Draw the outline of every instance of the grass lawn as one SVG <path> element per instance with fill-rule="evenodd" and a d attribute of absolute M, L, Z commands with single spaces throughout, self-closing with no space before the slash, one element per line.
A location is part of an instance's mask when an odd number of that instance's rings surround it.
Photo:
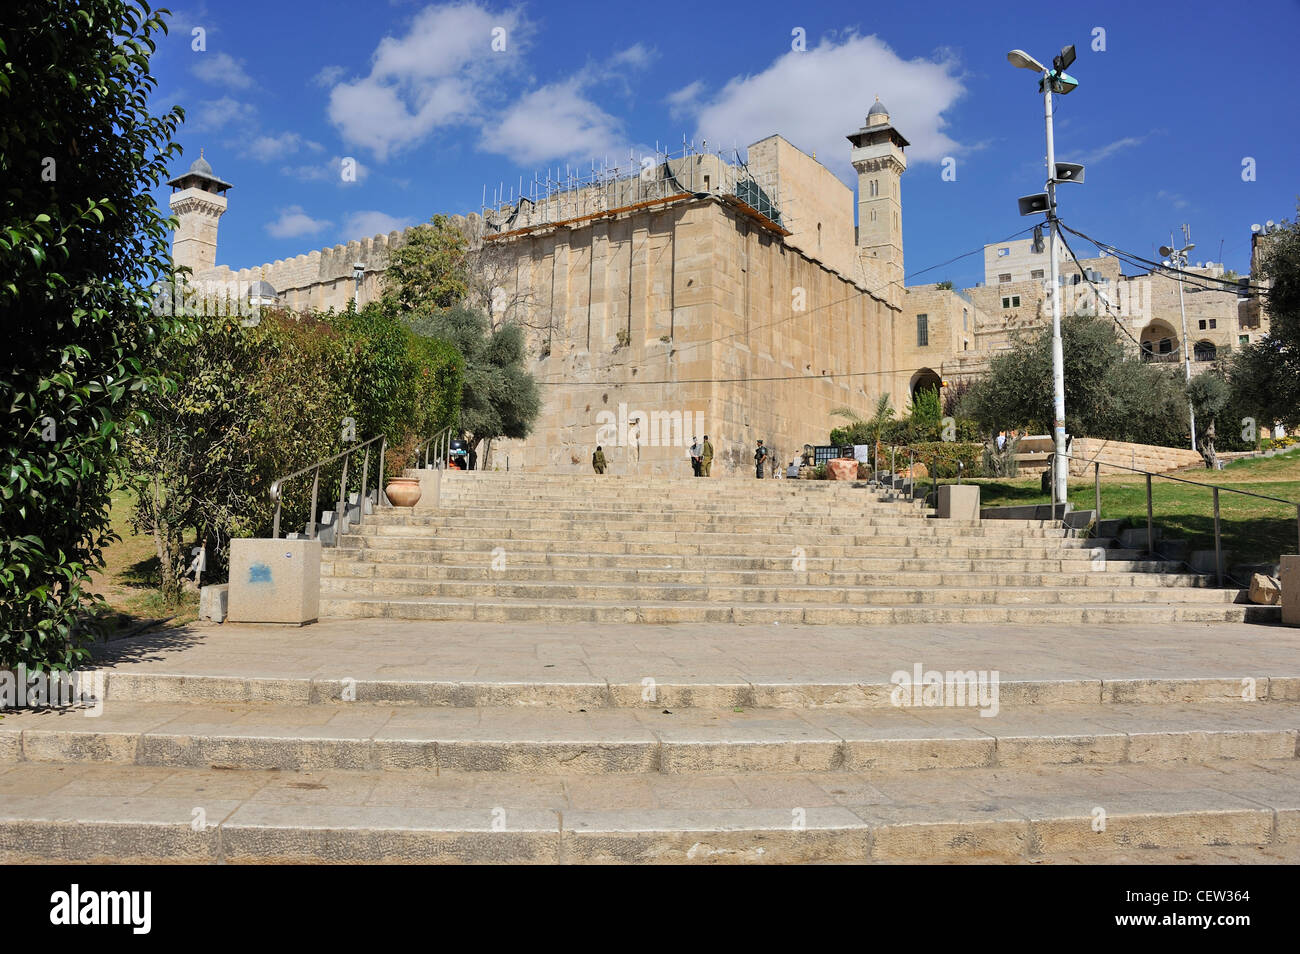
<path fill-rule="evenodd" d="M 1277 562 L 1281 554 L 1298 552 L 1297 506 L 1220 492 L 1220 528 L 1228 563 Z M 1193 549 L 1212 550 L 1214 545 L 1212 490 L 1156 477 L 1152 479 L 1153 522 L 1170 539 L 1187 539 Z M 1173 476 L 1203 484 L 1213 484 L 1300 502 L 1300 451 L 1281 456 L 1238 461 L 1217 472 L 1199 468 L 1176 471 Z M 1130 526 L 1146 526 L 1145 477 L 1102 467 L 1102 519 L 1127 518 Z M 1002 506 L 1050 502 L 1050 495 L 1042 494 L 1039 475 L 1028 477 L 971 480 L 981 485 L 981 506 Z M 1095 505 L 1093 478 L 1070 478 L 1069 498 L 1076 509 L 1093 509 Z"/>
<path fill-rule="evenodd" d="M 111 523 L 121 540 L 105 548 L 105 569 L 93 574 L 91 589 L 104 597 L 114 613 L 115 632 L 122 633 L 134 629 L 147 621 L 174 617 L 173 624 L 194 621 L 198 615 L 198 594 L 185 594 L 178 605 L 165 605 L 158 587 L 159 567 L 154 541 L 151 536 L 134 534 L 130 522 L 134 498 L 127 490 L 116 490 L 112 496 Z"/>

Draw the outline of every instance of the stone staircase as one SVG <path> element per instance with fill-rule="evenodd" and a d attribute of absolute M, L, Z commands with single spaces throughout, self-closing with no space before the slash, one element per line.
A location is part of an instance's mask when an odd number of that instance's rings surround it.
<path fill-rule="evenodd" d="M 314 677 L 110 670 L 103 714 L 91 719 L 76 710 L 10 713 L 0 723 L 0 858 L 7 863 L 78 861 L 281 863 L 290 862 L 661 862 L 1140 861 L 1142 853 L 1176 850 L 1180 860 L 1300 859 L 1300 677 L 1257 675 L 1249 702 L 1238 678 L 1048 679 L 1001 683 L 998 708 L 894 706 L 889 683 L 819 681 L 665 680 L 649 691 L 643 681 L 450 681 L 428 677 L 350 680 L 336 672 Z"/>
<path fill-rule="evenodd" d="M 1272 621 L 1278 608 L 1249 606 L 1239 590 L 1215 589 L 1207 576 L 1178 571 L 1177 561 L 1145 561 L 1137 549 L 1098 549 L 1093 541 L 1071 538 L 1042 521 L 996 520 L 978 524 L 936 519 L 916 502 L 841 481 L 748 481 L 454 472 L 444 475 L 439 508 L 425 511 L 380 511 L 342 535 L 338 548 L 326 548 L 322 564 L 321 615 L 433 620 L 874 625 L 921 622 L 1042 623 Z"/>

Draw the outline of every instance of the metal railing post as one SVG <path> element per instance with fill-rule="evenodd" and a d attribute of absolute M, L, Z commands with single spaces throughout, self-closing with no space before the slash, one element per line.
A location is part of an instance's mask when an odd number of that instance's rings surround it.
<path fill-rule="evenodd" d="M 1216 485 L 1213 490 L 1214 529 L 1217 585 L 1222 588 L 1224 572 L 1220 528 L 1220 510 L 1219 489 Z"/>
<path fill-rule="evenodd" d="M 348 474 L 349 456 L 345 455 L 343 459 L 343 466 L 340 485 L 340 493 L 338 505 L 337 521 L 338 533 L 342 533 L 342 527 L 346 513 L 347 502 L 346 487 Z"/>
<path fill-rule="evenodd" d="M 308 539 L 314 539 L 317 535 L 319 474 L 319 465 L 313 470 L 313 480 L 311 506 L 307 528 Z"/>
<path fill-rule="evenodd" d="M 1049 464 L 1049 482 L 1051 489 L 1050 521 L 1055 523 L 1056 517 L 1057 499 L 1055 475 L 1056 463 L 1056 459 L 1054 455 Z"/>
<path fill-rule="evenodd" d="M 382 507 L 385 500 L 384 483 L 384 474 L 386 450 L 386 435 L 381 442 L 381 446 L 379 459 L 377 481 L 377 507 Z"/>
<path fill-rule="evenodd" d="M 280 492 L 277 487 L 277 492 L 273 523 L 273 539 L 277 539 L 279 535 L 281 510 Z"/>
<path fill-rule="evenodd" d="M 1148 556 L 1155 556 L 1154 542 L 1153 521 L 1152 484 L 1152 475 L 1147 472 L 1146 477 L 1147 528 L 1148 546 Z"/>
<path fill-rule="evenodd" d="M 1097 535 L 1100 535 L 1101 505 L 1100 476 L 1100 462 L 1094 462 L 1094 479 L 1095 501 L 1095 516 L 1094 518 L 1097 529 Z"/>
<path fill-rule="evenodd" d="M 370 455 L 370 448 L 367 446 L 363 464 L 363 475 L 359 500 L 359 504 L 358 523 L 360 523 L 364 515 L 364 505 L 367 500 L 368 475 Z"/>

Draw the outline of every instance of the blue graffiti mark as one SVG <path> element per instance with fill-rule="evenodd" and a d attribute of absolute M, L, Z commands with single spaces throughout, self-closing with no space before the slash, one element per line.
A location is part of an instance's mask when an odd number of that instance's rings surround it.
<path fill-rule="evenodd" d="M 250 566 L 249 573 L 249 583 L 271 583 L 272 579 L 271 570 L 268 564 L 261 563 L 257 563 Z"/>

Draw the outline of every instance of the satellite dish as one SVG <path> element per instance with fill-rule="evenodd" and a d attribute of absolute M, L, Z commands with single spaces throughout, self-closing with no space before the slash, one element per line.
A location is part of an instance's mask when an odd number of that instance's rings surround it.
<path fill-rule="evenodd" d="M 1261 226 L 1258 224 L 1252 224 L 1251 229 L 1252 233 L 1257 233 L 1261 231 Z"/>
<path fill-rule="evenodd" d="M 1173 254 L 1173 249 L 1169 246 L 1161 246 L 1159 250 L 1159 254 L 1163 257 L 1167 257 Z M 1167 262 L 1164 264 L 1168 264 Z"/>
<path fill-rule="evenodd" d="M 1267 230 L 1272 231 L 1275 224 L 1273 220 L 1268 220 L 1266 223 Z"/>

